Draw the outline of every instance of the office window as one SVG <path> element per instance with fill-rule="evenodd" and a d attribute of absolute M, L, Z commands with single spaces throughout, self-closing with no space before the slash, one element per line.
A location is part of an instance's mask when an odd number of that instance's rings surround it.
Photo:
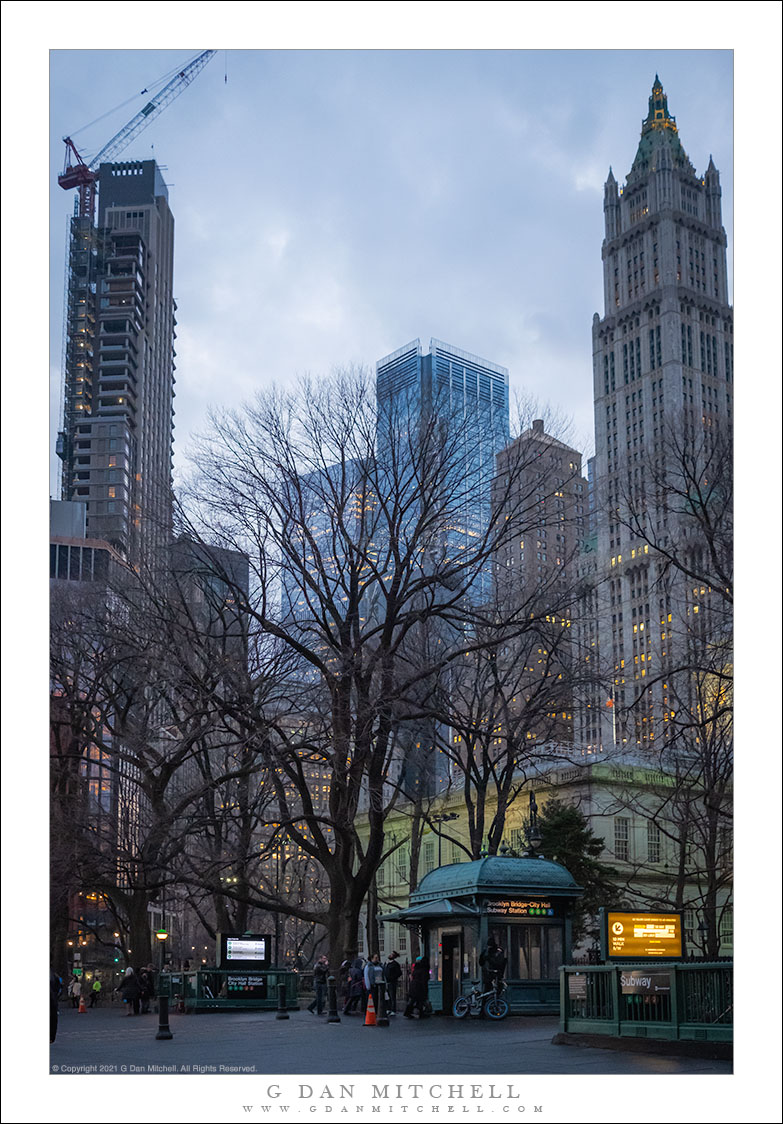
<path fill-rule="evenodd" d="M 649 862 L 653 863 L 657 863 L 661 861 L 661 832 L 659 827 L 655 824 L 648 821 L 647 828 L 647 857 Z"/>
<path fill-rule="evenodd" d="M 614 849 L 616 858 L 626 862 L 629 858 L 630 822 L 628 817 L 615 817 L 614 824 Z"/>

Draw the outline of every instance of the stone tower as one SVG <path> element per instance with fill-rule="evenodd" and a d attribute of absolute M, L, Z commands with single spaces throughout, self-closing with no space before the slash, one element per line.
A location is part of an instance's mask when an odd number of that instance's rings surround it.
<path fill-rule="evenodd" d="M 593 366 L 596 454 L 596 509 L 598 601 L 597 640 L 603 667 L 614 679 L 610 699 L 594 698 L 592 717 L 583 730 L 585 745 L 657 749 L 666 738 L 671 704 L 665 670 L 678 662 L 677 620 L 688 633 L 691 625 L 682 623 L 710 593 L 698 583 L 676 582 L 654 547 L 676 540 L 675 515 L 666 507 L 660 482 L 670 459 L 672 442 L 696 451 L 704 441 L 731 429 L 733 321 L 728 296 L 725 232 L 722 225 L 720 179 L 711 157 L 706 171 L 699 177 L 684 150 L 660 80 L 656 74 L 638 148 L 623 188 L 610 169 L 604 192 L 605 236 L 603 243 L 604 315 L 593 319 Z M 646 535 L 636 533 L 628 511 L 644 512 Z"/>

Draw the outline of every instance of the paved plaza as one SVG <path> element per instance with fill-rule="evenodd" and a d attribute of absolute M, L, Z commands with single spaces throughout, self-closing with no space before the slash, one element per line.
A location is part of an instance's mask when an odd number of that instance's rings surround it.
<path fill-rule="evenodd" d="M 557 1017 L 512 1017 L 498 1023 L 435 1017 L 422 1022 L 396 1017 L 388 1028 L 365 1027 L 361 1018 L 353 1016 L 333 1025 L 305 1010 L 292 1012 L 288 1020 L 277 1020 L 274 1012 L 231 1012 L 194 1015 L 171 1014 L 172 1040 L 156 1041 L 158 1020 L 156 1014 L 127 1018 L 124 1010 L 117 1006 L 81 1013 L 62 1008 L 57 1039 L 50 1050 L 50 1072 L 65 1075 L 82 1073 L 129 1075 L 149 1073 L 295 1075 L 451 1074 L 630 1075 L 730 1075 L 731 1062 L 667 1056 L 652 1056 L 590 1047 L 554 1046 L 551 1041 L 558 1028 Z"/>

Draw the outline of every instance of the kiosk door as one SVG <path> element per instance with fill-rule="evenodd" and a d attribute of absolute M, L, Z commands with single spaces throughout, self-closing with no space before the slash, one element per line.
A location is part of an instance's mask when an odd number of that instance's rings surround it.
<path fill-rule="evenodd" d="M 461 949 L 461 935 L 457 933 L 444 933 L 442 937 L 442 1010 L 450 1015 L 454 1001 L 460 994 L 460 973 L 462 960 Z"/>

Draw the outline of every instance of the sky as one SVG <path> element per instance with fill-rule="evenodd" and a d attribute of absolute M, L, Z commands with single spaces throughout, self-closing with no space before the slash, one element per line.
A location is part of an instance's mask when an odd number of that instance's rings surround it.
<path fill-rule="evenodd" d="M 780 754 L 765 752 L 782 713 L 777 675 L 759 685 L 758 667 L 777 668 L 780 553 L 777 500 L 780 474 L 780 4 L 763 2 L 630 6 L 613 3 L 180 3 L 139 0 L 126 8 L 6 0 L 2 6 L 4 191 L 3 389 L 4 585 L 3 734 L 10 777 L 4 802 L 9 916 L 28 922 L 39 938 L 47 865 L 46 792 L 48 494 L 58 494 L 50 456 L 58 426 L 65 238 L 73 198 L 55 185 L 63 161 L 63 140 L 211 42 L 228 46 L 124 154 L 165 164 L 176 228 L 175 289 L 178 301 L 176 465 L 180 472 L 189 433 L 204 425 L 209 405 L 237 405 L 269 382 L 376 360 L 409 339 L 437 337 L 509 367 L 512 386 L 575 416 L 575 444 L 587 453 L 592 443 L 591 320 L 601 310 L 602 185 L 610 165 L 622 183 L 632 163 L 655 72 L 663 82 L 686 151 L 699 174 L 712 156 L 721 173 L 731 263 L 736 228 L 737 581 L 742 595 L 737 621 L 738 799 L 737 990 L 740 997 L 735 1078 L 652 1078 L 639 1096 L 639 1079 L 527 1077 L 525 1086 L 552 1122 L 602 1120 L 620 1092 L 635 1120 L 777 1121 L 779 1018 L 758 983 L 757 927 L 775 933 L 780 903 L 772 896 L 780 802 L 764 802 L 762 791 L 779 791 Z M 47 1072 L 40 1014 L 46 999 L 35 988 L 13 1014 L 18 1043 L 7 1101 L 19 1121 L 63 1120 L 64 1090 Z M 197 1081 L 138 1078 L 168 1120 L 234 1120 L 254 1098 L 241 1082 L 207 1077 Z M 141 103 L 133 102 L 74 139 L 96 151 Z M 94 1102 L 100 1078 L 71 1076 L 67 1096 Z M 51 338 L 45 328 L 42 293 L 48 256 Z M 766 535 L 761 604 L 757 540 L 760 526 Z M 19 541 L 25 541 L 24 596 L 20 596 Z M 19 750 L 25 753 L 26 794 L 18 786 Z M 20 878 L 31 909 L 19 913 Z"/>
<path fill-rule="evenodd" d="M 660 75 L 686 151 L 699 174 L 712 156 L 721 173 L 725 227 L 733 248 L 732 52 L 728 50 L 563 51 L 559 50 L 221 50 L 187 88 L 118 158 L 155 159 L 164 167 L 175 224 L 175 293 L 178 305 L 175 464 L 181 472 L 190 434 L 204 426 L 209 406 L 237 406 L 267 385 L 352 364 L 366 366 L 418 336 L 426 350 L 433 336 L 510 368 L 511 399 L 518 393 L 573 418 L 573 444 L 592 453 L 591 323 L 594 312 L 602 313 L 603 185 L 611 165 L 621 184 L 631 166 L 654 77 Z M 140 96 L 107 117 L 101 117 L 195 53 L 181 50 L 54 50 L 50 61 L 51 367 L 53 430 L 58 427 L 61 402 L 63 284 L 67 223 L 75 195 L 56 186 L 68 134 L 88 159 L 148 101 Z"/>

